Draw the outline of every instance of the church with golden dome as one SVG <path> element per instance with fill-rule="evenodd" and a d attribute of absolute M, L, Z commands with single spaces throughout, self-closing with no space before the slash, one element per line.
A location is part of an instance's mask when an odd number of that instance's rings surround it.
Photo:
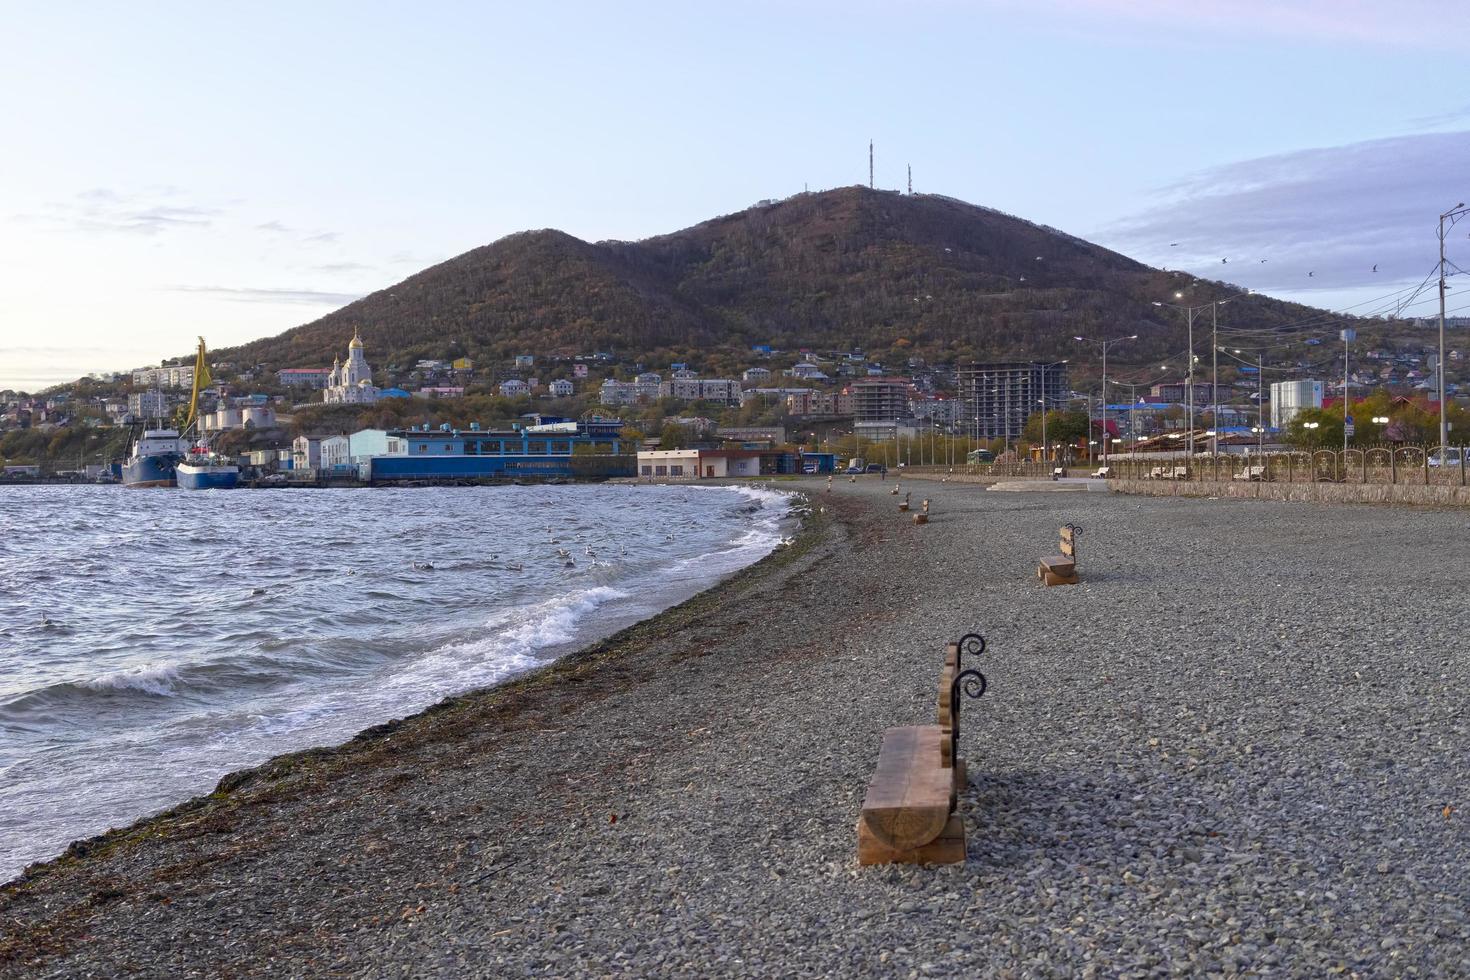
<path fill-rule="evenodd" d="M 348 348 L 348 358 L 345 363 L 336 357 L 324 393 L 324 402 L 331 404 L 362 404 L 376 402 L 379 397 L 380 390 L 372 384 L 372 372 L 365 359 L 363 343 L 356 328 Z"/>

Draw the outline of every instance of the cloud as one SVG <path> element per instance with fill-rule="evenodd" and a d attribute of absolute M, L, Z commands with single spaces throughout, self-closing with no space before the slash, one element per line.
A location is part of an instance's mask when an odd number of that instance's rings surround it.
<path fill-rule="evenodd" d="M 374 266 L 348 261 L 317 265 L 310 268 L 316 271 L 331 273 L 341 273 L 371 270 Z"/>
<path fill-rule="evenodd" d="M 1440 113 L 1413 118 L 1410 123 L 1417 128 L 1434 128 L 1459 122 L 1470 118 L 1470 103 L 1455 109 Z"/>
<path fill-rule="evenodd" d="M 1437 215 L 1470 195 L 1470 131 L 1413 135 L 1296 152 L 1237 162 L 1198 173 L 1162 190 L 1158 205 L 1093 234 L 1093 239 L 1151 263 L 1274 293 L 1358 289 L 1382 285 L 1386 294 L 1396 286 L 1421 280 L 1438 258 Z"/>
<path fill-rule="evenodd" d="M 294 232 L 291 228 L 279 221 L 273 220 L 255 226 L 257 230 L 280 234 L 288 234 Z"/>
<path fill-rule="evenodd" d="M 109 188 L 93 188 L 78 193 L 70 200 L 47 203 L 40 212 L 14 215 L 14 220 L 50 227 L 57 230 L 93 233 L 118 233 L 151 236 L 172 230 L 209 228 L 223 212 L 218 208 L 168 203 L 158 198 L 175 196 L 172 188 L 155 188 L 145 194 L 125 194 Z"/>
<path fill-rule="evenodd" d="M 206 294 L 237 302 L 343 306 L 362 297 L 362 293 L 343 293 L 303 289 L 206 286 L 181 286 L 168 287 L 171 292 Z"/>
<path fill-rule="evenodd" d="M 1470 5 L 1445 4 L 1439 0 L 1401 0 L 1389 5 L 1376 0 L 1193 0 L 1187 4 L 1172 0 L 1025 0 L 1001 0 L 1012 6 L 1024 5 L 1029 11 L 1046 6 L 1069 13 L 1096 14 L 1111 20 L 1142 22 L 1163 29 L 1185 28 L 1214 34 L 1221 32 L 1257 37 L 1266 34 L 1319 42 L 1348 41 L 1378 46 L 1417 48 L 1447 48 L 1462 45 L 1461 37 L 1470 27 Z"/>
<path fill-rule="evenodd" d="M 302 238 L 303 243 L 334 243 L 338 241 L 340 237 L 340 232 L 318 232 Z"/>

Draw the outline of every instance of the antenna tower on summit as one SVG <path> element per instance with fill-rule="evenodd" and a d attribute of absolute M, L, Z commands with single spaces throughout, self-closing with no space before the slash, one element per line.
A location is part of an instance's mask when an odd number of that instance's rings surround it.
<path fill-rule="evenodd" d="M 874 148 L 873 141 L 870 139 L 869 154 L 870 160 L 869 158 L 870 181 L 869 183 L 870 189 L 874 189 Z"/>
<path fill-rule="evenodd" d="M 913 194 L 912 181 L 912 169 L 911 165 L 907 165 L 908 181 L 907 191 L 910 196 Z"/>

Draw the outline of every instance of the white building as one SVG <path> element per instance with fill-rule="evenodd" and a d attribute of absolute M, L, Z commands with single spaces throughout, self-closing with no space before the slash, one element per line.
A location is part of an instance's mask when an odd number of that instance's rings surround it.
<path fill-rule="evenodd" d="M 320 467 L 324 469 L 330 469 L 347 466 L 350 460 L 351 446 L 350 436 L 345 435 L 336 435 L 321 439 L 319 451 Z"/>
<path fill-rule="evenodd" d="M 785 373 L 789 376 L 805 380 L 827 380 L 828 376 L 822 370 L 820 366 L 813 363 L 803 362 L 795 365 Z"/>
<path fill-rule="evenodd" d="M 741 396 L 741 387 L 738 381 L 723 379 L 701 379 L 693 377 L 676 377 L 659 385 L 659 396 L 689 401 L 700 400 L 716 402 L 728 405 L 739 405 Z"/>
<path fill-rule="evenodd" d="M 622 382 L 611 379 L 605 380 L 600 388 L 599 395 L 601 404 L 610 406 L 639 404 L 656 400 L 660 395 L 660 382 L 658 374 L 652 374 L 652 382 L 637 380 L 630 382 Z"/>
<path fill-rule="evenodd" d="M 168 396 L 155 389 L 147 391 L 131 393 L 128 397 L 128 410 L 136 419 L 160 419 L 164 417 L 167 411 L 169 403 Z"/>
<path fill-rule="evenodd" d="M 752 367 L 745 370 L 742 374 L 742 380 L 746 382 L 758 382 L 767 380 L 771 377 L 771 372 L 768 368 L 762 367 Z"/>
<path fill-rule="evenodd" d="M 550 394 L 554 397 L 571 397 L 574 393 L 574 385 L 570 380 L 564 379 L 558 379 L 551 382 L 549 386 Z"/>
<path fill-rule="evenodd" d="M 639 475 L 643 477 L 674 479 L 711 479 L 760 475 L 760 454 L 754 451 L 736 450 L 680 449 L 674 450 L 640 451 L 638 455 Z"/>
<path fill-rule="evenodd" d="M 1270 402 L 1272 427 L 1278 429 L 1284 428 L 1303 408 L 1318 408 L 1322 406 L 1324 387 L 1322 381 L 1307 381 L 1277 382 L 1271 384 Z"/>
<path fill-rule="evenodd" d="M 341 363 L 336 358 L 324 392 L 324 402 L 331 404 L 361 404 L 377 402 L 380 390 L 372 384 L 372 373 L 364 357 L 363 344 L 356 330 L 349 346 L 347 363 Z"/>
<path fill-rule="evenodd" d="M 292 446 L 292 468 L 297 471 L 317 468 L 322 460 L 320 456 L 322 437 L 301 435 L 294 440 Z"/>
<path fill-rule="evenodd" d="M 530 393 L 530 387 L 526 382 L 519 379 L 510 379 L 500 383 L 499 390 L 502 396 L 510 398 L 526 396 Z"/>

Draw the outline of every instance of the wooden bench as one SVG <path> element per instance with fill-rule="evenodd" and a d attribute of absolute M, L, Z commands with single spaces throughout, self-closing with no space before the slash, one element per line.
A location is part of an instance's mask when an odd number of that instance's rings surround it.
<path fill-rule="evenodd" d="M 1076 567 L 1076 539 L 1082 532 L 1081 527 L 1070 523 L 1059 528 L 1060 540 L 1059 544 L 1060 554 L 1042 557 L 1039 562 L 1037 576 L 1046 586 L 1079 584 L 1079 578 Z"/>
<path fill-rule="evenodd" d="M 1101 466 L 1096 471 L 1091 474 L 1092 478 L 1096 479 L 1109 477 L 1111 473 L 1111 466 Z"/>
<path fill-rule="evenodd" d="M 956 758 L 959 714 L 958 701 L 961 692 L 977 698 L 985 692 L 985 679 L 978 671 L 962 669 L 962 649 L 976 654 L 984 650 L 984 639 L 970 633 L 957 644 L 949 644 L 940 676 L 939 724 L 888 728 L 883 735 L 877 767 L 867 789 L 857 827 L 859 864 L 866 865 L 885 863 L 963 863 L 966 851 L 963 822 L 955 812 L 960 788 L 964 785 L 964 763 Z"/>
<path fill-rule="evenodd" d="M 1055 467 L 1052 471 L 1052 479 L 1055 480 L 1064 476 L 1065 475 L 1065 471 L 1063 467 Z"/>

